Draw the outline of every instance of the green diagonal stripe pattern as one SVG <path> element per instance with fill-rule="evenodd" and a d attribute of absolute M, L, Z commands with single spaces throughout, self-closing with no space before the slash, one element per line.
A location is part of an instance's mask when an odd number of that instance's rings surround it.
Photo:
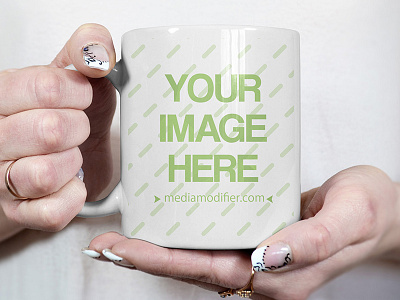
<path fill-rule="evenodd" d="M 131 232 L 131 236 L 135 236 L 145 225 L 145 224 L 146 223 L 142 222 Z"/>
<path fill-rule="evenodd" d="M 206 52 L 203 53 L 202 58 L 204 59 L 208 57 L 216 48 L 216 45 L 214 44 L 210 46 L 206 51 Z"/>
<path fill-rule="evenodd" d="M 135 196 L 137 197 L 139 196 L 148 188 L 149 184 L 147 183 L 144 184 L 136 191 Z"/>
<path fill-rule="evenodd" d="M 180 225 L 180 222 L 176 222 L 166 233 L 167 236 L 169 236 L 175 232 Z"/>
<path fill-rule="evenodd" d="M 152 144 L 148 144 L 138 155 L 141 159 L 152 147 Z"/>
<path fill-rule="evenodd" d="M 225 68 L 220 71 L 220 73 L 222 76 L 228 72 L 232 67 L 231 63 L 230 65 L 229 63 Z"/>
<path fill-rule="evenodd" d="M 140 90 L 141 86 L 141 84 L 138 84 L 129 92 L 128 97 L 130 98 L 136 93 Z"/>
<path fill-rule="evenodd" d="M 279 126 L 278 122 L 277 124 L 276 122 L 266 133 L 264 136 L 267 137 L 269 137 Z"/>
<path fill-rule="evenodd" d="M 167 58 L 170 59 L 181 47 L 179 44 L 177 45 L 167 54 Z"/>
<path fill-rule="evenodd" d="M 154 105 L 150 106 L 150 108 L 144 112 L 143 116 L 145 117 L 149 116 L 157 107 L 157 104 L 152 104 Z"/>
<path fill-rule="evenodd" d="M 162 67 L 160 66 L 162 65 L 158 64 L 147 74 L 148 79 L 149 78 L 153 77 L 156 72 Z"/>
<path fill-rule="evenodd" d="M 134 164 L 130 163 L 128 165 L 128 171 L 134 166 L 132 165 Z"/>
<path fill-rule="evenodd" d="M 250 44 L 248 45 L 238 54 L 238 58 L 240 59 L 251 49 L 251 45 Z"/>
<path fill-rule="evenodd" d="M 280 157 L 282 158 L 286 156 L 294 147 L 294 146 L 295 145 L 291 144 L 288 146 L 281 152 Z"/>
<path fill-rule="evenodd" d="M 128 131 L 128 135 L 132 133 L 134 129 L 135 130 L 137 128 L 138 124 L 136 123 L 135 123 L 130 127 L 129 127 Z"/>
<path fill-rule="evenodd" d="M 218 145 L 210 154 L 210 155 L 214 155 L 218 153 L 223 147 L 223 144 L 222 143 Z"/>
<path fill-rule="evenodd" d="M 166 163 L 158 169 L 154 175 L 156 177 L 157 177 L 168 168 L 168 164 Z"/>
<path fill-rule="evenodd" d="M 185 71 L 184 74 L 189 74 L 194 71 L 195 67 L 196 69 L 196 64 L 194 64 L 188 68 L 189 69 Z"/>
<path fill-rule="evenodd" d="M 293 78 L 294 76 L 294 69 L 288 76 L 289 78 Z"/>
<path fill-rule="evenodd" d="M 270 98 L 272 98 L 283 88 L 283 84 L 279 84 L 269 95 Z"/>
<path fill-rule="evenodd" d="M 235 207 L 235 203 L 231 203 L 228 207 L 221 212 L 221 216 L 225 216 Z"/>
<path fill-rule="evenodd" d="M 145 45 L 143 43 L 131 56 L 131 58 L 135 58 L 145 49 Z"/>
<path fill-rule="evenodd" d="M 207 86 L 200 92 L 198 97 L 201 98 L 202 98 L 207 94 L 208 90 L 208 86 Z"/>
<path fill-rule="evenodd" d="M 287 45 L 286 44 L 282 45 L 273 55 L 274 60 L 275 59 L 279 57 L 285 50 L 287 47 Z"/>
<path fill-rule="evenodd" d="M 254 151 L 260 146 L 258 144 L 254 144 L 246 153 L 246 155 L 250 155 L 250 154 L 254 153 Z"/>
<path fill-rule="evenodd" d="M 206 193 L 205 195 L 207 196 L 214 192 L 219 186 L 218 182 L 217 184 L 216 182 Z"/>
<path fill-rule="evenodd" d="M 227 107 L 228 109 L 228 104 L 226 104 L 222 105 L 214 114 L 214 117 L 218 117 Z"/>
<path fill-rule="evenodd" d="M 259 76 L 262 72 L 266 70 L 267 66 L 268 65 L 264 64 L 254 73 Z"/>
<path fill-rule="evenodd" d="M 294 106 L 292 106 L 285 114 L 285 116 L 286 118 L 290 116 L 290 114 L 291 116 L 294 111 Z"/>
<path fill-rule="evenodd" d="M 287 183 L 277 192 L 276 196 L 279 197 L 291 186 L 289 185 L 291 184 Z"/>
<path fill-rule="evenodd" d="M 152 216 L 154 216 L 163 208 L 164 204 L 163 202 L 159 204 L 150 214 Z"/>
<path fill-rule="evenodd" d="M 215 222 L 211 222 L 207 227 L 202 233 L 202 236 L 204 236 L 208 234 L 215 226 L 216 224 Z"/>
<path fill-rule="evenodd" d="M 180 183 L 171 193 L 172 196 L 175 196 L 177 193 L 178 192 L 184 187 L 184 184 L 182 183 Z"/>
<path fill-rule="evenodd" d="M 188 148 L 188 144 L 183 144 L 185 145 L 182 145 L 174 155 L 176 157 L 177 157 L 184 151 Z"/>
<path fill-rule="evenodd" d="M 185 115 L 193 106 L 191 103 L 189 104 L 179 113 L 179 117 L 181 117 Z"/>
<path fill-rule="evenodd" d="M 251 225 L 250 221 L 249 223 L 248 221 L 237 233 L 238 236 L 241 236 Z"/>
<path fill-rule="evenodd" d="M 273 163 L 272 163 L 268 165 L 267 168 L 262 171 L 260 175 L 263 177 L 267 174 L 273 169 L 274 165 Z"/>
<path fill-rule="evenodd" d="M 259 104 L 251 113 L 252 114 L 256 114 L 263 108 L 263 104 Z"/>
<path fill-rule="evenodd" d="M 171 94 L 173 90 L 171 87 L 170 87 L 163 95 L 164 98 L 168 97 L 170 93 Z"/>
<path fill-rule="evenodd" d="M 266 204 L 262 206 L 260 210 L 256 213 L 257 216 L 261 216 L 269 207 L 271 205 L 270 203 L 266 203 Z"/>
<path fill-rule="evenodd" d="M 281 230 L 286 227 L 286 222 L 281 223 L 275 230 L 274 230 L 272 234 L 275 234 Z"/>
<path fill-rule="evenodd" d="M 190 216 L 200 205 L 200 203 L 198 203 L 194 204 L 186 213 L 186 216 Z"/>
<path fill-rule="evenodd" d="M 241 194 L 241 196 L 243 196 L 247 194 L 253 187 L 254 189 L 255 184 L 253 183 L 250 184 L 250 185 L 246 187 L 246 188 Z"/>

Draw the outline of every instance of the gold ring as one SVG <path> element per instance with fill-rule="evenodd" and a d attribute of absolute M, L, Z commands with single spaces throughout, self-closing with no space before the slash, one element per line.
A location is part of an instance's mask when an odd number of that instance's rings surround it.
<path fill-rule="evenodd" d="M 252 269 L 251 277 L 248 283 L 243 287 L 237 290 L 231 289 L 224 291 L 218 293 L 221 298 L 224 298 L 232 296 L 235 294 L 236 294 L 242 298 L 247 298 L 251 297 L 254 292 L 253 285 L 253 281 L 255 272 L 253 268 Z"/>
<path fill-rule="evenodd" d="M 5 183 L 8 190 L 16 199 L 20 200 L 24 200 L 29 199 L 18 194 L 16 190 L 11 181 L 10 176 L 11 169 L 14 164 L 17 160 L 15 161 L 13 161 L 8 167 L 5 174 Z"/>

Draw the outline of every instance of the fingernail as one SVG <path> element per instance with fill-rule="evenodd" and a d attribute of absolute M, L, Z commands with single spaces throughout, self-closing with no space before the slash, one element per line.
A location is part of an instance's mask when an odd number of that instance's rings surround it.
<path fill-rule="evenodd" d="M 133 265 L 129 262 L 121 257 L 116 255 L 109 249 L 104 249 L 102 252 L 104 256 L 108 258 L 108 259 L 121 266 L 132 268 L 134 268 L 134 265 Z"/>
<path fill-rule="evenodd" d="M 87 255 L 92 258 L 98 258 L 100 257 L 100 253 L 96 252 L 98 251 L 91 250 L 87 247 L 81 249 L 82 253 Z"/>
<path fill-rule="evenodd" d="M 76 175 L 76 177 L 78 177 L 82 182 L 84 179 L 84 172 L 82 168 L 80 168 L 80 169 Z"/>
<path fill-rule="evenodd" d="M 291 263 L 292 259 L 292 253 L 290 248 L 288 245 L 280 243 L 281 244 L 275 244 L 257 249 L 253 252 L 251 258 L 254 270 L 258 272 L 262 271 L 267 272 L 279 269 Z"/>
<path fill-rule="evenodd" d="M 86 64 L 91 68 L 93 68 L 101 70 L 108 70 L 109 68 L 109 58 L 108 54 L 106 50 L 102 45 L 98 44 L 91 43 L 83 47 L 83 57 Z"/>

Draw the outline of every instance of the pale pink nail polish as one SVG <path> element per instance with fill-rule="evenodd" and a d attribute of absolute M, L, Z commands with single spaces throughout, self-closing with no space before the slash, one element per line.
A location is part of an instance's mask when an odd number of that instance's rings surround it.
<path fill-rule="evenodd" d="M 265 246 L 254 251 L 251 258 L 254 270 L 258 272 L 262 271 L 265 272 L 273 271 L 281 268 L 287 265 L 292 262 L 292 253 L 290 248 L 287 244 L 279 243 L 268 246 Z"/>

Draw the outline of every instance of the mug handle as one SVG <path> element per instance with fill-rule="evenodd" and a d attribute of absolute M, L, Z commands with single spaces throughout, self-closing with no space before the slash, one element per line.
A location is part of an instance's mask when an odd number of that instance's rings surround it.
<path fill-rule="evenodd" d="M 117 185 L 111 192 L 108 196 L 101 200 L 92 202 L 86 202 L 84 206 L 77 216 L 85 218 L 101 217 L 110 215 L 115 214 L 120 212 L 120 203 L 122 202 L 123 192 L 121 181 L 119 181 Z M 121 59 L 106 77 L 113 85 L 117 90 L 120 94 L 121 89 L 128 79 L 126 69 Z M 72 64 L 65 69 L 76 70 L 76 69 Z"/>

